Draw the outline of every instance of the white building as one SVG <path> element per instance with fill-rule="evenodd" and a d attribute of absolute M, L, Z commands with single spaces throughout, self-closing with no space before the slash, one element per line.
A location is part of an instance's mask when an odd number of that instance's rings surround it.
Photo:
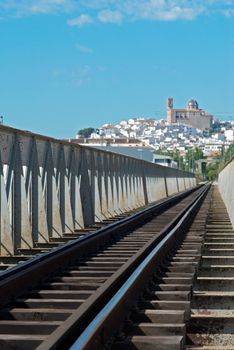
<path fill-rule="evenodd" d="M 232 129 L 228 129 L 230 130 L 225 130 L 224 133 L 225 136 L 227 141 L 232 142 L 234 141 L 234 130 Z"/>

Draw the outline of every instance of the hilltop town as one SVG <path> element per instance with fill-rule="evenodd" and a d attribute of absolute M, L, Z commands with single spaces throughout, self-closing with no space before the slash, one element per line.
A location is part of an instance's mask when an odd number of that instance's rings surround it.
<path fill-rule="evenodd" d="M 156 120 L 152 118 L 136 117 L 121 121 L 117 124 L 104 124 L 90 134 L 89 137 L 84 137 L 81 130 L 72 141 L 82 144 L 111 150 L 117 152 L 130 155 L 157 163 L 163 162 L 155 157 L 155 153 L 175 152 L 179 152 L 180 156 L 184 157 L 188 151 L 197 148 L 201 150 L 204 157 L 215 158 L 222 156 L 225 151 L 234 140 L 234 121 L 220 121 L 209 113 L 199 108 L 197 100 L 190 100 L 185 109 L 173 109 L 173 98 L 168 98 L 167 107 L 167 119 Z"/>

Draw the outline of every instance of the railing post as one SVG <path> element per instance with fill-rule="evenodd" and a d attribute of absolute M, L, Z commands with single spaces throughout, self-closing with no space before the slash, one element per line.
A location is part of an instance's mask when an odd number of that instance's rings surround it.
<path fill-rule="evenodd" d="M 194 185 L 195 181 L 193 175 L 173 169 L 168 169 L 137 159 L 118 154 L 87 148 L 67 142 L 1 126 L 0 131 L 0 193 L 0 255 L 7 255 L 17 253 L 20 248 L 31 248 L 38 242 L 47 242 L 52 238 L 59 238 L 66 232 L 74 233 L 74 229 L 82 229 L 95 223 L 149 203 Z"/>
<path fill-rule="evenodd" d="M 82 207 L 80 190 L 81 184 L 81 150 L 80 146 L 78 149 L 72 147 L 70 155 L 69 166 L 69 179 L 70 189 L 71 207 L 74 225 L 74 228 L 77 230 L 84 229 L 84 220 Z"/>
<path fill-rule="evenodd" d="M 6 256 L 13 255 L 14 253 L 14 249 L 11 231 L 9 212 L 9 208 L 7 200 L 5 183 L 4 178 L 3 167 L 1 158 L 1 154 L 0 156 L 0 255 L 2 256 Z"/>

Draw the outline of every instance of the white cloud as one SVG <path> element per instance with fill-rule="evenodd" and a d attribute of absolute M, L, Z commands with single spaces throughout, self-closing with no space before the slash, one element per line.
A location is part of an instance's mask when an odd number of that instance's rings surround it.
<path fill-rule="evenodd" d="M 68 20 L 68 25 L 70 26 L 74 26 L 81 27 L 85 25 L 89 24 L 93 22 L 92 17 L 86 14 L 81 14 L 81 15 L 75 18 Z"/>
<path fill-rule="evenodd" d="M 124 20 L 128 21 L 147 20 L 161 20 L 165 21 L 180 20 L 193 20 L 202 14 L 207 15 L 215 15 L 220 14 L 228 17 L 233 15 L 234 0 L 145 0 L 0 0 L 0 17 L 6 17 L 31 15 L 40 14 L 63 14 L 72 13 L 75 18 L 68 21 L 69 25 L 79 27 L 97 21 L 104 23 L 120 23 Z"/>
<path fill-rule="evenodd" d="M 62 69 L 58 69 L 52 72 L 52 78 L 55 84 L 66 86 L 72 87 L 79 88 L 81 87 L 90 81 L 91 67 L 88 65 L 84 65 L 84 66 L 77 68 Z"/>
<path fill-rule="evenodd" d="M 98 13 L 98 18 L 100 22 L 105 23 L 111 23 L 120 24 L 122 21 L 123 20 L 123 16 L 121 12 L 119 11 L 114 11 L 110 10 L 106 9 L 108 10 L 103 10 Z"/>
<path fill-rule="evenodd" d="M 225 16 L 229 18 L 230 17 L 234 16 L 234 8 L 229 8 L 225 10 L 224 9 L 223 13 Z"/>
<path fill-rule="evenodd" d="M 86 65 L 81 68 L 82 69 L 72 71 L 71 76 L 71 82 L 74 86 L 79 87 L 80 87 L 86 83 L 89 79 L 90 74 L 91 70 L 91 67 L 88 65 Z"/>
<path fill-rule="evenodd" d="M 23 16 L 33 14 L 48 14 L 65 13 L 74 11 L 76 8 L 76 3 L 72 0 L 1 0 L 0 5 L 0 13 L 3 12 L 10 15 L 19 16 Z"/>
<path fill-rule="evenodd" d="M 90 48 L 79 44 L 76 44 L 76 48 L 82 53 L 92 54 L 93 53 L 93 49 Z"/>
<path fill-rule="evenodd" d="M 162 10 L 147 14 L 146 18 L 150 19 L 167 21 L 182 20 L 192 20 L 197 17 L 199 13 L 203 12 L 203 8 L 195 8 L 197 9 L 189 8 L 182 8 L 178 6 L 166 10 Z"/>
<path fill-rule="evenodd" d="M 134 1 L 127 1 L 124 6 L 125 11 L 132 19 L 137 20 L 160 20 L 164 21 L 181 20 L 190 20 L 195 18 L 204 11 L 204 7 L 200 1 L 172 0 L 146 0 L 142 2 Z"/>

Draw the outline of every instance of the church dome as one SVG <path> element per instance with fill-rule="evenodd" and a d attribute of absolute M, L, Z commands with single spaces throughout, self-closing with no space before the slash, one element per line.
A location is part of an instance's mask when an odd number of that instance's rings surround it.
<path fill-rule="evenodd" d="M 191 99 L 188 103 L 188 109 L 199 109 L 199 106 L 197 101 L 193 99 Z"/>

